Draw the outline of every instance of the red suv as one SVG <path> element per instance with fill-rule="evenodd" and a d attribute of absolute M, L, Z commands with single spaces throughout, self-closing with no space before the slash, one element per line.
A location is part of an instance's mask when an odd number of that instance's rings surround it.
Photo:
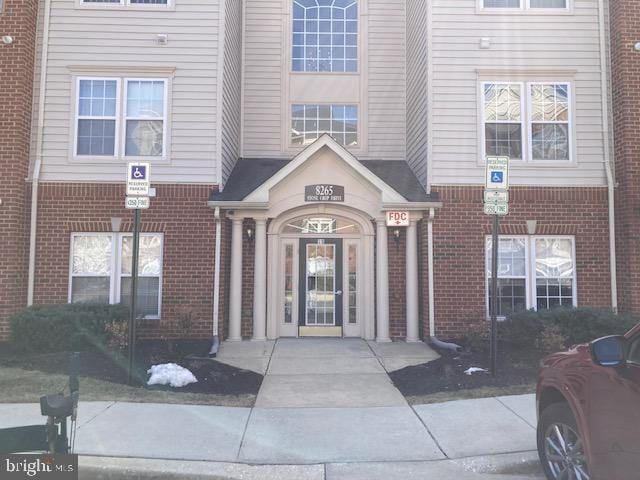
<path fill-rule="evenodd" d="M 640 324 L 623 336 L 603 337 L 588 344 L 575 347 L 566 352 L 552 354 L 542 361 L 537 388 L 537 405 L 538 417 L 537 440 L 539 456 L 548 480 L 640 480 Z"/>

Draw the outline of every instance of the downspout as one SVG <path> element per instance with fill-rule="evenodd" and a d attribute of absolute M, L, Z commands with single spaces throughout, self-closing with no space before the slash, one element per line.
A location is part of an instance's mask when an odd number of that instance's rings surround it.
<path fill-rule="evenodd" d="M 29 254 L 28 267 L 28 279 L 27 306 L 33 305 L 34 295 L 36 246 L 37 224 L 38 196 L 38 184 L 42 162 L 43 150 L 43 136 L 46 90 L 48 52 L 51 0 L 45 0 L 44 15 L 43 19 L 42 46 L 40 66 L 39 94 L 38 109 L 38 123 L 36 135 L 36 154 L 34 167 L 32 173 L 31 209 L 30 220 Z"/>
<path fill-rule="evenodd" d="M 429 342 L 437 347 L 455 351 L 461 350 L 462 347 L 456 344 L 442 341 L 435 336 L 435 326 L 434 285 L 434 266 L 433 231 L 433 222 L 435 215 L 435 209 L 430 207 L 427 227 L 428 243 L 428 305 L 429 327 L 430 338 Z"/>
<path fill-rule="evenodd" d="M 435 318 L 434 295 L 434 269 L 433 246 L 433 220 L 435 215 L 435 211 L 432 207 L 429 211 L 427 230 L 428 238 L 428 309 L 429 327 L 430 337 L 435 339 Z"/>
<path fill-rule="evenodd" d="M 219 319 L 219 307 L 220 285 L 220 272 L 221 250 L 221 223 L 220 208 L 216 207 L 214 212 L 215 220 L 215 251 L 214 256 L 215 260 L 214 273 L 214 287 L 213 310 L 213 337 L 212 346 L 208 356 L 213 357 L 217 355 L 219 348 L 219 337 L 218 333 Z"/>
<path fill-rule="evenodd" d="M 609 124 L 609 105 L 608 100 L 609 96 L 607 88 L 608 82 L 608 78 L 607 73 L 608 69 L 606 43 L 606 31 L 604 10 L 605 8 L 604 0 L 599 0 L 600 46 L 601 90 L 603 126 L 604 150 L 604 164 L 607 178 L 608 198 L 609 228 L 609 242 L 610 264 L 611 288 L 611 306 L 616 313 L 618 309 L 617 278 L 616 235 L 615 224 L 615 183 L 613 170 L 611 162 L 611 155 L 609 137 L 610 133 Z"/>

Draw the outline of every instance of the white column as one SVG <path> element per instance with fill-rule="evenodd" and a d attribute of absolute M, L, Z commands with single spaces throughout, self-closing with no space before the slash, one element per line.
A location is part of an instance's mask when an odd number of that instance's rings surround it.
<path fill-rule="evenodd" d="M 267 239 L 266 230 L 266 219 L 256 219 L 255 238 L 254 275 L 253 323 L 253 341 L 261 341 L 266 340 L 266 259 L 267 252 L 266 243 Z"/>
<path fill-rule="evenodd" d="M 242 259 L 243 237 L 243 218 L 232 218 L 232 224 L 231 255 L 230 292 L 229 297 L 230 301 L 229 310 L 229 336 L 228 341 L 241 341 L 241 322 L 242 300 Z"/>
<path fill-rule="evenodd" d="M 376 277 L 377 291 L 376 300 L 377 306 L 376 310 L 377 326 L 377 342 L 390 342 L 389 333 L 389 290 L 388 286 L 389 282 L 388 273 L 388 243 L 386 221 L 384 218 L 376 221 L 377 232 L 376 257 Z"/>
<path fill-rule="evenodd" d="M 418 317 L 419 313 L 418 304 L 419 300 L 418 291 L 418 256 L 417 233 L 417 222 L 412 219 L 406 233 L 406 328 L 406 342 L 419 342 L 419 321 Z"/>

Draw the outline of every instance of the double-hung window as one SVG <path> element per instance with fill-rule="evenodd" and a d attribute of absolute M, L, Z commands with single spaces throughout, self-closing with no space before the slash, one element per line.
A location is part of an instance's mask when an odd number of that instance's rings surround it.
<path fill-rule="evenodd" d="M 516 11 L 520 10 L 524 11 L 529 10 L 533 11 L 546 9 L 551 10 L 568 10 L 569 6 L 569 0 L 479 0 L 481 8 L 486 9 L 504 10 L 507 11 L 512 10 Z"/>
<path fill-rule="evenodd" d="M 74 233 L 71 240 L 71 253 L 69 303 L 130 303 L 132 255 L 133 240 L 131 234 L 93 233 Z M 143 233 L 140 238 L 138 270 L 139 278 L 137 300 L 137 314 L 152 319 L 160 317 L 161 300 L 163 235 L 159 234 Z"/>
<path fill-rule="evenodd" d="M 528 86 L 529 90 L 530 108 L 529 116 L 530 120 L 531 157 L 532 161 L 544 160 L 570 161 L 570 139 L 569 98 L 570 86 L 566 83 L 533 83 Z"/>
<path fill-rule="evenodd" d="M 572 161 L 572 131 L 571 86 L 569 82 L 481 82 L 482 138 L 483 159 L 490 156 L 507 156 L 512 160 L 529 162 L 564 163 Z"/>
<path fill-rule="evenodd" d="M 551 236 L 547 237 L 531 236 L 518 236 L 514 237 L 500 236 L 498 260 L 498 306 L 497 315 L 502 317 L 532 308 L 537 310 L 576 305 L 574 238 L 570 237 Z M 492 295 L 492 237 L 486 237 L 486 254 L 487 310 L 491 315 L 492 309 L 491 301 Z"/>
<path fill-rule="evenodd" d="M 77 83 L 75 157 L 131 157 L 158 158 L 166 155 L 167 102 L 167 79 L 129 78 L 78 78 Z"/>
<path fill-rule="evenodd" d="M 522 118 L 523 112 L 522 85 L 518 83 L 484 83 L 483 89 L 485 151 L 486 156 L 507 156 L 517 161 L 523 158 L 523 126 Z"/>

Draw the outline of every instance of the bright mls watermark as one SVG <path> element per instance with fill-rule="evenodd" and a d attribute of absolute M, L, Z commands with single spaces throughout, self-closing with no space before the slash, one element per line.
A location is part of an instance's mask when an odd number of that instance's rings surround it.
<path fill-rule="evenodd" d="M 0 456 L 0 477 L 4 480 L 42 479 L 55 480 L 78 480 L 78 456 L 69 454 L 65 455 L 55 455 L 43 454 L 39 455 L 25 454 L 23 455 L 4 455 Z"/>

